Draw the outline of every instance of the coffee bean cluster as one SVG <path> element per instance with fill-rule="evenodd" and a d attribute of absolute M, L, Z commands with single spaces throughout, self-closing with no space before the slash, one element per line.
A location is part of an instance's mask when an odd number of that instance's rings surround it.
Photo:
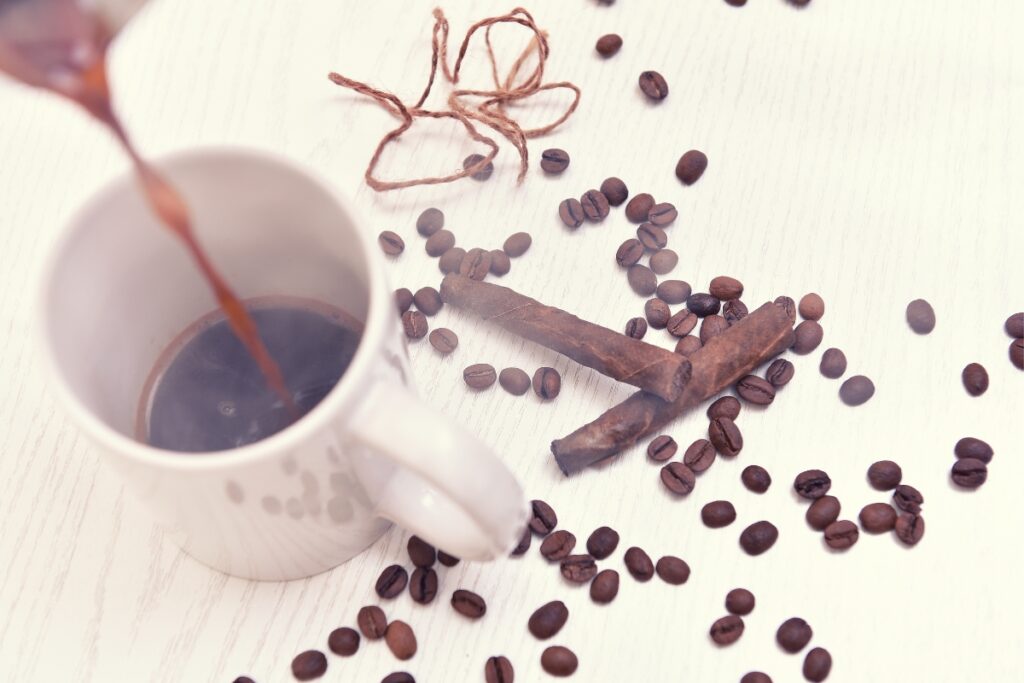
<path fill-rule="evenodd" d="M 510 394 L 518 396 L 524 395 L 532 387 L 535 394 L 542 400 L 550 400 L 559 396 L 561 385 L 561 376 L 556 369 L 547 366 L 538 368 L 531 377 L 522 369 L 513 367 L 507 368 L 498 373 L 492 365 L 485 363 L 478 363 L 466 367 L 463 371 L 463 377 L 467 386 L 476 391 L 486 390 L 497 383 Z"/>
<path fill-rule="evenodd" d="M 994 454 L 992 447 L 986 442 L 975 437 L 963 437 L 955 445 L 954 450 L 955 460 L 951 469 L 951 481 L 957 486 L 963 489 L 976 489 L 983 485 L 987 479 L 988 466 Z"/>

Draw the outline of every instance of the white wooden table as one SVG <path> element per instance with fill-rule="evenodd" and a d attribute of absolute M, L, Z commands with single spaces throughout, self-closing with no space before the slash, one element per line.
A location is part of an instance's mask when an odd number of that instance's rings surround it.
<path fill-rule="evenodd" d="M 527 615 L 547 599 L 565 599 L 572 617 L 555 640 L 580 654 L 579 681 L 671 680 L 732 683 L 755 667 L 782 681 L 800 681 L 801 659 L 776 648 L 773 631 L 788 616 L 804 616 L 836 661 L 830 681 L 1019 681 L 1021 586 L 1022 374 L 1008 363 L 1002 321 L 1024 305 L 1024 59 L 1021 3 L 1004 0 L 816 0 L 802 12 L 779 0 L 755 0 L 739 10 L 719 0 L 623 0 L 609 8 L 587 0 L 532 3 L 531 9 L 551 39 L 550 77 L 579 83 L 585 97 L 575 118 L 549 138 L 532 141 L 529 179 L 516 187 L 514 152 L 504 145 L 491 180 L 376 195 L 361 182 L 365 161 L 392 119 L 326 81 L 329 69 L 416 97 L 426 75 L 432 3 L 410 0 L 215 3 L 201 0 L 156 0 L 122 37 L 112 60 L 120 107 L 141 148 L 154 154 L 200 145 L 230 143 L 279 150 L 327 174 L 372 217 L 365 230 L 395 229 L 407 240 L 407 252 L 390 267 L 393 284 L 416 288 L 440 280 L 412 225 L 423 207 L 441 206 L 461 244 L 497 247 L 512 231 L 530 230 L 535 244 L 502 282 L 616 329 L 643 309 L 611 257 L 633 228 L 618 210 L 602 225 L 569 232 L 556 219 L 556 204 L 615 175 L 680 207 L 669 242 L 682 256 L 674 275 L 702 288 L 718 273 L 743 279 L 748 303 L 818 290 L 827 302 L 825 344 L 846 350 L 851 372 L 870 375 L 879 389 L 871 403 L 853 410 L 838 402 L 838 384 L 816 372 L 820 353 L 796 358 L 797 376 L 767 412 L 748 410 L 739 419 L 747 445 L 735 462 L 718 461 L 687 500 L 671 500 L 639 447 L 608 467 L 565 480 L 553 465 L 547 445 L 629 394 L 629 389 L 447 309 L 434 320 L 459 332 L 461 348 L 443 361 L 423 342 L 410 349 L 423 393 L 494 446 L 534 496 L 547 499 L 581 540 L 601 523 L 617 527 L 624 543 L 608 564 L 621 569 L 621 551 L 631 545 L 684 557 L 694 569 L 688 585 L 638 584 L 625 574 L 617 601 L 599 608 L 537 556 L 443 571 L 438 602 L 423 608 L 404 595 L 384 608 L 415 626 L 422 647 L 414 660 L 400 665 L 381 643 L 366 643 L 349 661 L 331 656 L 328 681 L 376 681 L 393 670 L 409 670 L 421 681 L 480 681 L 486 656 L 509 655 L 521 681 L 543 680 L 539 644 L 525 630 Z M 39 376 L 32 330 L 35 268 L 70 212 L 127 165 L 105 132 L 61 101 L 4 82 L 0 94 L 0 679 L 12 681 L 228 681 L 245 672 L 261 682 L 290 680 L 289 661 L 299 650 L 324 647 L 330 629 L 353 622 L 359 606 L 377 601 L 371 586 L 382 566 L 405 558 L 405 534 L 396 529 L 363 555 L 327 574 L 285 584 L 246 582 L 214 573 L 173 547 L 64 417 Z M 850 552 L 832 555 L 806 525 L 789 483 L 803 468 L 826 468 L 849 519 L 867 502 L 885 499 L 863 479 L 869 462 L 894 458 L 926 497 L 927 536 L 916 549 L 866 534 Z M 549 405 L 498 390 L 470 396 L 460 370 L 474 361 L 527 368 L 551 363 L 565 375 L 562 395 Z M 451 123 L 421 123 L 386 159 L 388 169 L 448 170 L 474 149 Z M 981 436 L 996 448 L 988 484 L 975 493 L 956 490 L 947 481 L 954 442 L 963 435 Z M 729 588 L 743 585 L 759 600 L 739 643 L 717 650 L 705 635 Z M 748 558 L 736 547 L 739 530 L 756 519 L 772 519 L 782 530 L 778 544 L 765 556 Z M 928 337 L 912 335 L 902 318 L 905 304 L 918 296 L 933 301 L 940 323 Z M 684 189 L 672 175 L 677 156 L 694 146 L 707 152 L 711 166 L 697 185 Z M 507 11 L 511 2 L 447 2 L 454 38 L 474 19 Z M 474 589 L 489 601 L 487 617 L 471 624 L 445 604 L 456 587 Z M 712 531 L 699 524 L 699 507 L 719 497 L 734 501 L 740 518 L 728 529 Z M 662 71 L 672 87 L 668 100 L 652 107 L 637 92 L 636 76 L 648 67 Z M 972 360 L 989 367 L 989 393 L 972 400 L 960 387 L 959 370 Z M 561 178 L 544 178 L 535 161 L 547 145 L 569 150 L 573 164 Z M 776 482 L 764 497 L 743 490 L 738 472 L 754 461 L 768 467 Z M 667 429 L 683 446 L 703 435 L 707 420 L 695 413 Z M 623 34 L 625 48 L 605 63 L 593 53 L 594 40 L 609 30 Z M 538 122 L 556 112 L 553 99 L 523 113 Z M 648 335 L 670 347 L 667 333 Z"/>

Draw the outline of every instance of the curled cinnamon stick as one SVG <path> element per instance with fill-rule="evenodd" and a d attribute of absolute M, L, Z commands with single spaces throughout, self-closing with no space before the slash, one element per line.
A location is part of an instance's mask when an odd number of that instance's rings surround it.
<path fill-rule="evenodd" d="M 485 320 L 496 324 L 509 331 L 560 353 L 579 363 L 620 381 L 631 384 L 667 401 L 678 398 L 691 375 L 690 361 L 683 356 L 584 320 L 557 308 L 548 306 L 505 287 L 472 279 L 458 274 L 449 274 L 443 280 L 440 291 L 442 300 L 446 303 L 473 312 Z"/>
<path fill-rule="evenodd" d="M 616 454 L 664 426 L 668 422 L 721 391 L 768 359 L 782 352 L 792 344 L 794 335 L 791 321 L 782 307 L 767 302 L 757 310 L 736 323 L 719 336 L 713 338 L 690 357 L 692 368 L 691 378 L 679 396 L 674 401 L 666 401 L 647 392 L 637 392 L 593 421 L 565 437 L 552 442 L 551 450 L 561 470 L 567 475 L 581 470 Z"/>

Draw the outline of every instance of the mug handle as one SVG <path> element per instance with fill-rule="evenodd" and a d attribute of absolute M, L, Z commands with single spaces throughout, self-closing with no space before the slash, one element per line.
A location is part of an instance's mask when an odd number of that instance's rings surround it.
<path fill-rule="evenodd" d="M 442 413 L 424 402 L 405 386 L 391 381 L 378 379 L 352 416 L 350 432 L 360 442 L 387 457 L 398 466 L 385 486 L 377 505 L 378 514 L 413 532 L 448 553 L 467 560 L 488 560 L 507 555 L 520 539 L 528 519 L 529 509 L 522 489 L 515 477 L 484 443 L 454 423 Z"/>

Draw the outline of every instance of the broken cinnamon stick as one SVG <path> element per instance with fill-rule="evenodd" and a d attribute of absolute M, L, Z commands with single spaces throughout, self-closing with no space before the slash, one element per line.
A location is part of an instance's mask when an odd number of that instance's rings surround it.
<path fill-rule="evenodd" d="M 771 303 L 766 303 L 697 350 L 691 357 L 692 371 L 691 378 L 679 396 L 674 401 L 666 401 L 647 392 L 637 392 L 593 421 L 565 437 L 552 442 L 551 450 L 561 470 L 567 475 L 584 469 L 618 453 L 642 438 L 654 433 L 673 419 L 723 390 L 765 361 L 787 349 L 793 343 L 794 335 L 791 321 L 783 308 Z"/>
<path fill-rule="evenodd" d="M 677 400 L 689 379 L 691 371 L 690 361 L 685 357 L 584 320 L 557 308 L 546 305 L 503 286 L 471 279 L 463 275 L 449 274 L 443 280 L 440 291 L 441 297 L 445 303 L 473 312 L 485 320 L 494 323 L 511 332 L 562 354 L 579 363 L 617 380 L 631 384 L 667 401 Z"/>

